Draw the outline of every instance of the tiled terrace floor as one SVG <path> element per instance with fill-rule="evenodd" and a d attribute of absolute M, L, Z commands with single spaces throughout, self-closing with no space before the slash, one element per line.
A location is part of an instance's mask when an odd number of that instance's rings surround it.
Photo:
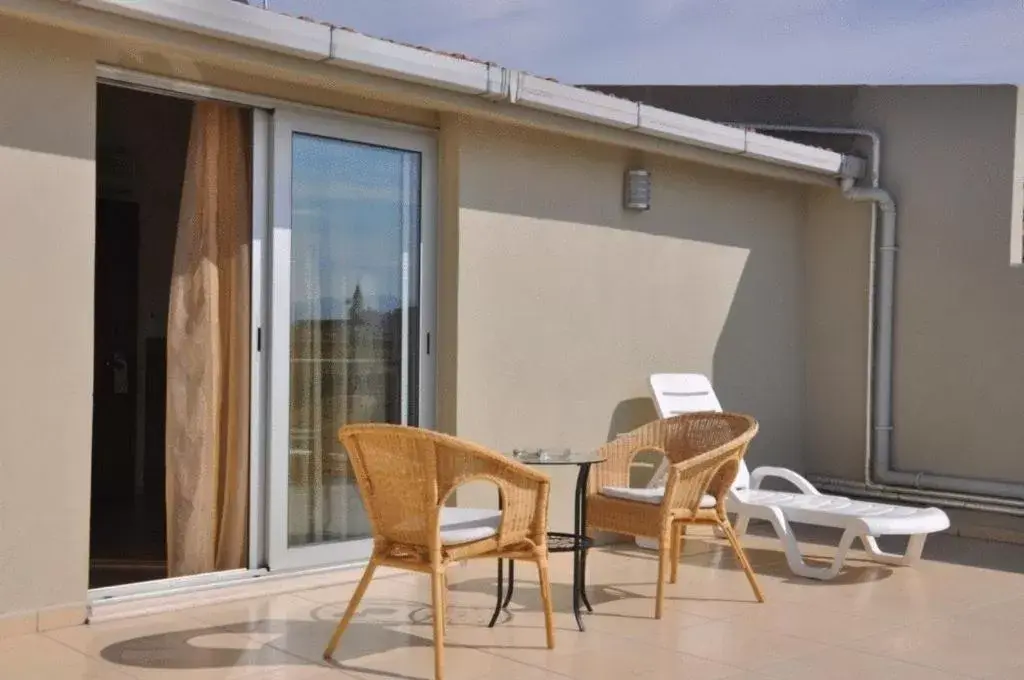
<path fill-rule="evenodd" d="M 569 612 L 570 556 L 553 556 L 557 648 L 546 651 L 533 568 L 523 564 L 511 614 L 494 629 L 485 628 L 494 600 L 494 562 L 480 562 L 452 570 L 446 671 L 448 680 L 602 678 L 657 678 L 829 680 L 993 678 L 1024 679 L 1024 547 L 939 536 L 930 540 L 925 561 L 915 568 L 889 568 L 856 561 L 835 582 L 816 583 L 789 576 L 776 542 L 755 536 L 744 539 L 768 599 L 764 605 L 754 604 L 746 581 L 729 554 L 714 539 L 690 539 L 677 586 L 670 586 L 665 619 L 653 621 L 654 556 L 624 547 L 603 548 L 591 553 L 590 591 L 595 613 L 586 617 L 587 633 L 577 632 Z M 223 679 L 327 680 L 432 678 L 432 656 L 428 582 L 425 577 L 395 572 L 382 572 L 372 585 L 357 618 L 343 640 L 333 668 L 320 660 L 321 650 L 349 598 L 359 574 L 344 573 L 336 585 L 146 617 L 120 620 L 0 641 L 0 678 L 7 680 Z"/>

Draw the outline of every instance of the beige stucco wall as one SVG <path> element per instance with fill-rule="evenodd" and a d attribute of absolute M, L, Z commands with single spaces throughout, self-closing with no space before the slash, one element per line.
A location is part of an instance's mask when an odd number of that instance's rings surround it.
<path fill-rule="evenodd" d="M 652 103 L 715 119 L 852 126 L 877 130 L 882 136 L 882 184 L 896 196 L 899 238 L 894 357 L 894 461 L 899 469 L 1024 482 L 1024 438 L 1012 424 L 1024 420 L 1024 401 L 1020 398 L 1024 377 L 1024 268 L 1010 266 L 1012 231 L 1020 228 L 1022 160 L 1017 87 L 1009 86 L 799 87 L 646 88 L 636 92 Z M 864 307 L 852 294 L 864 286 L 865 246 L 844 229 L 829 237 L 808 233 L 808 288 L 815 291 L 817 269 L 830 287 L 807 298 L 806 317 L 826 320 L 834 332 L 823 355 L 810 342 L 808 398 L 840 440 L 833 446 L 808 446 L 806 464 L 810 471 L 863 479 L 863 439 L 850 440 L 865 427 L 863 384 L 851 379 L 832 380 L 825 357 L 842 361 L 842 375 L 853 375 L 853 357 L 863 357 L 862 331 L 850 325 L 851 338 L 838 329 L 863 319 Z M 819 439 L 812 428 L 820 427 L 808 411 L 807 441 Z"/>
<path fill-rule="evenodd" d="M 1016 99 L 1014 87 L 941 87 L 904 89 L 867 87 L 858 95 L 855 116 L 863 124 L 884 131 L 883 179 L 898 201 L 900 245 L 896 297 L 894 461 L 899 468 L 1009 481 L 1024 481 L 1024 436 L 1012 424 L 1024 420 L 1021 390 L 1024 379 L 1024 270 L 1009 266 Z"/>
<path fill-rule="evenodd" d="M 589 449 L 654 417 L 645 381 L 651 372 L 698 371 L 711 375 L 727 408 L 758 414 L 763 429 L 750 454 L 751 460 L 801 467 L 803 384 L 801 298 L 803 271 L 801 236 L 806 212 L 802 187 L 677 162 L 634 158 L 624 150 L 462 120 L 458 122 L 460 169 L 457 403 L 457 433 L 505 451 L 518 446 L 567 446 Z M 633 161 L 653 170 L 653 209 L 641 214 L 626 212 L 621 205 L 623 173 Z M 573 471 L 556 471 L 551 523 L 565 528 L 570 521 Z M 460 495 L 460 504 L 479 504 L 485 493 L 477 487 Z"/>
<path fill-rule="evenodd" d="M 807 192 L 807 220 L 802 233 L 803 257 L 805 277 L 802 293 L 805 359 L 804 466 L 804 472 L 833 475 L 849 479 L 862 479 L 866 434 L 865 422 L 867 386 L 869 257 L 871 208 L 866 204 L 849 202 L 836 190 L 812 188 Z"/>
<path fill-rule="evenodd" d="M 87 579 L 91 429 L 94 188 L 94 64 L 87 58 L 88 44 L 69 36 L 0 18 L 0 119 L 0 311 L 4 319 L 0 372 L 3 383 L 0 419 L 0 615 L 64 605 L 84 605 Z"/>

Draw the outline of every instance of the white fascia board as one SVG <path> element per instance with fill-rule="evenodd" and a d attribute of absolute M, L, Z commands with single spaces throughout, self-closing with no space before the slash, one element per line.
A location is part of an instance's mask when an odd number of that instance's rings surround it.
<path fill-rule="evenodd" d="M 668 111 L 643 104 L 639 104 L 639 130 L 643 133 L 672 141 L 681 142 L 729 153 L 742 154 L 746 148 L 746 133 L 742 129 Z"/>
<path fill-rule="evenodd" d="M 520 73 L 513 102 L 527 107 L 591 121 L 619 128 L 629 129 L 636 128 L 639 122 L 638 103 Z"/>
<path fill-rule="evenodd" d="M 332 37 L 330 55 L 330 63 L 365 71 L 387 75 L 394 78 L 428 84 L 452 90 L 475 94 L 487 94 L 492 86 L 492 68 L 488 64 L 455 57 L 371 37 L 344 29 L 334 28 Z"/>
<path fill-rule="evenodd" d="M 843 168 L 843 155 L 837 152 L 789 141 L 750 131 L 746 131 L 746 155 L 768 161 L 793 167 L 836 175 L 840 175 Z"/>
<path fill-rule="evenodd" d="M 331 46 L 331 26 L 274 13 L 240 3 L 227 0 L 71 0 L 75 4 L 87 8 L 190 31 L 319 61 L 329 59 Z"/>

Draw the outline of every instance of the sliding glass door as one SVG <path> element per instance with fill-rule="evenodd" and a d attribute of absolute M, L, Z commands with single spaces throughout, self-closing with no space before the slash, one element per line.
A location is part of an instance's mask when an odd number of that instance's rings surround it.
<path fill-rule="evenodd" d="M 274 118 L 269 355 L 270 359 L 268 540 L 270 569 L 306 567 L 360 560 L 369 555 L 369 525 L 346 453 L 336 435 L 348 423 L 374 422 L 433 426 L 433 335 L 434 140 L 428 133 L 277 111 Z"/>

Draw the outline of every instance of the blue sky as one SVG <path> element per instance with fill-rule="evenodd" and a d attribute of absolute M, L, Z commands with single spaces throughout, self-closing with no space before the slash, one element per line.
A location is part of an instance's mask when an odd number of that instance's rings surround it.
<path fill-rule="evenodd" d="M 1024 0 L 269 0 L 270 9 L 314 17 L 379 36 L 470 55 L 569 82 L 641 84 L 684 83 L 869 83 L 1024 82 Z"/>

